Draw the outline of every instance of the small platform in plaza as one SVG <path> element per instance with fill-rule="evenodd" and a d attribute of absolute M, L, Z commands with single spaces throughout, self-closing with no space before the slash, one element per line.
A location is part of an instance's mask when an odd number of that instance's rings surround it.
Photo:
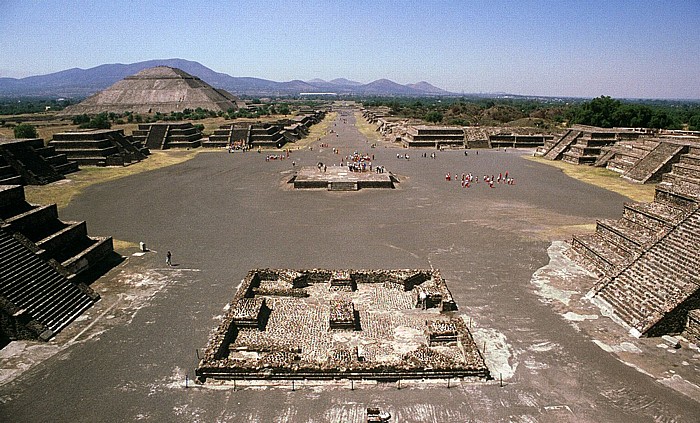
<path fill-rule="evenodd" d="M 322 168 L 315 166 L 308 166 L 301 168 L 291 180 L 295 189 L 326 189 L 330 191 L 355 191 L 366 188 L 384 188 L 393 189 L 396 179 L 390 172 L 386 171 L 378 174 L 376 170 L 352 171 L 347 167 L 333 166 Z"/>

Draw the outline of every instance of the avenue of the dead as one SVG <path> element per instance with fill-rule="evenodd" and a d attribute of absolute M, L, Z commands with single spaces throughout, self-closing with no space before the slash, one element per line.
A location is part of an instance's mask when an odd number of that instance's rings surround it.
<path fill-rule="evenodd" d="M 292 149 L 285 160 L 266 160 L 265 152 L 203 151 L 183 163 L 91 186 L 60 211 L 63 218 L 89 221 L 90 232 L 130 243 L 119 251 L 127 258 L 91 285 L 102 299 L 50 342 L 16 341 L 1 351 L 0 421 L 138 421 L 365 422 L 369 406 L 389 412 L 395 422 L 511 421 L 516 422 L 694 422 L 700 414 L 700 349 L 686 342 L 679 349 L 662 338 L 635 338 L 584 297 L 598 279 L 563 254 L 572 233 L 605 218 L 619 218 L 627 198 L 566 176 L 559 169 L 528 159 L 533 149 L 479 149 L 479 153 L 448 149 L 423 157 L 424 149 L 406 149 L 386 142 L 370 143 L 354 126 L 361 117 L 355 108 L 340 108 L 329 116 L 332 131 L 307 148 Z M 195 371 L 213 330 L 219 325 L 242 279 L 252 269 L 439 269 L 489 369 L 491 379 L 468 378 L 375 380 L 254 380 L 195 382 Z M 346 154 L 367 153 L 396 178 L 392 188 L 337 192 L 324 189 L 295 189 L 290 181 L 298 170 L 321 163 L 335 168 Z M 515 184 L 472 184 L 468 188 L 444 175 L 507 173 L 514 178 Z M 165 266 L 165 251 L 172 251 L 173 266 Z M 149 248 L 144 253 L 136 247 L 141 241 Z"/>

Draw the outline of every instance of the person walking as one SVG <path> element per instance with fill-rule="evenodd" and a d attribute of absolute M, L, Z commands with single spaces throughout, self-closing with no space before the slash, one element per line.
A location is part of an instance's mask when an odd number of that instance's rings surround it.
<path fill-rule="evenodd" d="M 172 256 L 171 251 L 167 251 L 166 256 L 166 265 L 168 266 L 172 266 Z"/>

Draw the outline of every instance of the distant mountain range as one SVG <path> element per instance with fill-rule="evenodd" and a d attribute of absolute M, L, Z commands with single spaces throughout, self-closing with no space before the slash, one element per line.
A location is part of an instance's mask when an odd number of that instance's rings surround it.
<path fill-rule="evenodd" d="M 216 72 L 197 62 L 180 59 L 165 59 L 145 61 L 131 64 L 106 64 L 88 69 L 74 68 L 50 74 L 23 78 L 0 78 L 0 97 L 40 96 L 51 97 L 83 98 L 102 90 L 124 78 L 147 68 L 158 66 L 168 66 L 178 68 L 201 79 L 216 88 L 222 88 L 235 95 L 266 96 L 298 95 L 302 93 L 335 93 L 339 95 L 415 96 L 444 96 L 457 95 L 436 87 L 425 81 L 414 84 L 402 85 L 384 78 L 365 84 L 341 78 L 326 81 L 319 79 L 313 79 L 308 81 L 294 80 L 286 82 L 277 82 L 253 77 L 233 77 L 227 74 Z"/>

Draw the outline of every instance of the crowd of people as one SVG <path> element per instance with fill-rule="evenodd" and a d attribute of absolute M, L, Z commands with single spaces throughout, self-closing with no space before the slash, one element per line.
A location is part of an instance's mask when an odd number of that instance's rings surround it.
<path fill-rule="evenodd" d="M 491 188 L 494 188 L 496 184 L 515 185 L 515 179 L 506 171 L 505 173 L 501 172 L 496 176 L 495 174 L 489 175 L 485 175 L 480 179 L 480 177 L 471 173 L 462 173 L 460 178 L 456 172 L 454 176 L 449 172 L 446 173 L 445 178 L 446 181 L 460 181 L 462 188 L 470 188 L 472 184 L 478 184 L 480 180 L 487 185 Z"/>

